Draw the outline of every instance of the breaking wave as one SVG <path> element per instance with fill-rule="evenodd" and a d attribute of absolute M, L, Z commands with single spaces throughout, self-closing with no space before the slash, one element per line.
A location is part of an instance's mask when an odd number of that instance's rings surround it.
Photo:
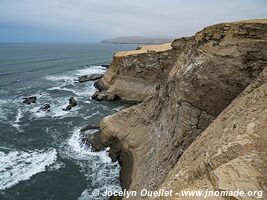
<path fill-rule="evenodd" d="M 33 175 L 37 174 L 46 170 L 46 167 L 52 165 L 57 159 L 57 153 L 55 149 L 51 149 L 46 151 L 28 151 L 30 152 L 22 151 L 12 151 L 8 153 L 0 152 L 0 167 L 1 165 L 0 174 L 0 190 L 5 190 L 3 189 L 9 188 L 21 181 L 29 180 Z"/>

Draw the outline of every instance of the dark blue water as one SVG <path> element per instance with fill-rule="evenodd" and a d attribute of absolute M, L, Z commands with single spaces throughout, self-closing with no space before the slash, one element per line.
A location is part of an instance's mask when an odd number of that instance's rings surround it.
<path fill-rule="evenodd" d="M 75 79 L 79 76 L 97 73 L 104 73 L 106 69 L 99 65 L 110 63 L 113 54 L 115 51 L 133 49 L 135 45 L 76 44 L 75 44 L 0 44 L 0 200 L 55 200 L 98 199 L 90 194 L 93 189 L 106 190 L 120 190 L 119 175 L 119 163 L 112 163 L 106 152 L 94 152 L 87 146 L 82 143 L 79 132 L 80 128 L 88 124 L 98 125 L 103 117 L 122 109 L 125 105 L 118 103 L 95 102 L 89 98 L 95 91 L 94 82 L 76 83 Z M 61 110 L 68 104 L 68 99 L 73 96 L 78 100 L 78 106 L 70 111 Z M 22 97 L 37 96 L 36 104 L 27 105 L 22 103 Z M 48 102 L 51 106 L 51 112 L 38 112 L 39 107 Z"/>

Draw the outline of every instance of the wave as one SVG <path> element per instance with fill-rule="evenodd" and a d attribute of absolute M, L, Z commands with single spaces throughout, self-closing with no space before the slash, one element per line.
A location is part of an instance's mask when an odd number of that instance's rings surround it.
<path fill-rule="evenodd" d="M 65 168 L 65 163 L 61 162 L 62 161 L 58 161 L 54 163 L 48 167 L 48 171 L 56 171 L 62 168 Z"/>
<path fill-rule="evenodd" d="M 48 95 L 46 101 L 43 101 L 38 104 L 34 107 L 30 109 L 29 110 L 34 117 L 37 118 L 49 117 L 58 118 L 66 117 L 70 116 L 74 116 L 78 114 L 78 110 L 81 108 L 78 106 L 74 107 L 71 111 L 64 111 L 63 109 L 68 105 L 68 101 L 67 98 L 58 98 L 54 100 L 50 97 Z M 50 102 L 51 107 L 50 110 L 51 111 L 39 111 L 39 109 L 45 102 Z"/>
<path fill-rule="evenodd" d="M 67 143 L 68 147 L 67 148 L 68 154 L 73 158 L 79 160 L 89 160 L 91 156 L 100 158 L 102 162 L 109 163 L 111 163 L 111 160 L 107 153 L 106 151 L 108 150 L 104 151 L 97 152 L 93 152 L 89 146 L 82 141 L 82 138 L 80 134 L 80 130 L 79 128 L 75 128 L 72 135 L 71 136 L 68 140 Z"/>
<path fill-rule="evenodd" d="M 51 75 L 44 77 L 48 80 L 53 81 L 63 81 L 70 84 L 74 84 L 75 83 L 74 78 L 75 78 L 74 76 L 66 75 L 57 75 L 59 76 L 55 75 Z"/>
<path fill-rule="evenodd" d="M 23 131 L 20 129 L 20 126 L 19 122 L 20 124 L 20 119 L 23 117 L 21 109 L 19 107 L 18 111 L 17 115 L 16 115 L 14 123 L 11 125 L 18 130 L 19 132 Z"/>
<path fill-rule="evenodd" d="M 87 97 L 93 95 L 96 90 L 94 86 L 92 81 L 87 82 L 82 85 L 76 83 L 79 76 L 94 74 L 103 74 L 106 70 L 106 68 L 101 66 L 91 66 L 82 69 L 69 71 L 65 74 L 55 75 L 50 75 L 45 77 L 45 79 L 52 81 L 54 83 L 53 86 L 47 89 L 49 91 L 63 91 L 72 93 L 72 95 L 75 95 L 79 97 Z"/>
<path fill-rule="evenodd" d="M 44 77 L 48 80 L 53 81 L 64 81 L 70 83 L 75 83 L 75 78 L 76 80 L 78 76 L 94 74 L 104 74 L 106 70 L 106 68 L 101 66 L 89 66 L 91 67 L 82 68 L 84 69 L 74 70 L 68 71 L 68 73 L 64 75 L 51 75 Z"/>
<path fill-rule="evenodd" d="M 22 181 L 30 179 L 33 175 L 37 174 L 46 170 L 46 167 L 51 165 L 56 162 L 57 158 L 57 153 L 55 149 L 50 149 L 46 151 L 39 151 L 41 150 L 33 151 L 12 151 L 8 153 L 0 152 L 0 167 L 1 165 L 0 174 L 0 191 L 11 187 Z"/>
<path fill-rule="evenodd" d="M 112 162 L 107 152 L 109 148 L 103 151 L 97 152 L 93 152 L 90 146 L 89 146 L 83 142 L 81 137 L 79 128 L 75 128 L 72 133 L 69 139 L 66 141 L 65 148 L 63 148 L 63 157 L 66 156 L 69 158 L 74 160 L 80 167 L 80 171 L 84 174 L 86 178 L 90 183 L 86 189 L 82 192 L 78 200 L 97 200 L 97 198 L 92 195 L 92 190 L 97 188 L 100 192 L 104 192 L 107 188 L 110 191 L 120 191 L 121 189 L 119 178 L 120 167 L 118 162 Z M 92 131 L 88 133 L 91 134 L 94 132 Z M 102 195 L 99 200 L 103 199 Z"/>
<path fill-rule="evenodd" d="M 73 87 L 71 88 L 65 85 L 57 86 L 49 88 L 48 91 L 63 91 L 72 93 L 72 94 L 77 96 L 80 97 L 88 97 L 92 95 L 93 95 L 96 90 L 96 88 L 92 85 L 94 84 L 86 83 L 85 82 L 84 87 Z"/>
<path fill-rule="evenodd" d="M 105 67 L 99 66 L 92 66 L 82 69 L 76 70 L 76 74 L 81 76 L 83 75 L 98 74 L 98 73 L 100 74 L 104 74 L 107 69 Z"/>

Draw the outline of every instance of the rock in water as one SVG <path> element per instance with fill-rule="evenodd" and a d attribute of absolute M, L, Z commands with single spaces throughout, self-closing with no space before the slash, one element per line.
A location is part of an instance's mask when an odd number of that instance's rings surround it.
<path fill-rule="evenodd" d="M 102 67 L 109 68 L 110 65 L 108 64 L 105 64 L 101 65 Z"/>
<path fill-rule="evenodd" d="M 94 81 L 99 79 L 103 77 L 103 74 L 92 74 L 90 75 L 86 75 L 78 77 L 78 82 L 82 83 L 85 82 L 90 81 Z"/>
<path fill-rule="evenodd" d="M 100 91 L 96 91 L 91 97 L 93 100 L 100 101 L 111 101 L 120 100 L 120 97 L 116 95 L 110 94 L 105 91 L 99 92 Z"/>
<path fill-rule="evenodd" d="M 99 126 L 89 125 L 88 125 L 82 128 L 81 127 L 80 134 L 82 138 L 82 141 L 87 144 L 91 145 L 94 151 L 99 151 L 104 150 L 106 146 L 105 147 L 101 141 L 100 137 Z"/>
<path fill-rule="evenodd" d="M 72 106 L 70 105 L 69 105 L 64 109 L 62 110 L 67 111 L 71 110 Z"/>
<path fill-rule="evenodd" d="M 67 111 L 68 111 L 72 109 L 72 107 L 73 107 L 77 106 L 77 102 L 74 97 L 70 97 L 69 101 L 69 105 L 65 108 L 62 110 Z"/>
<path fill-rule="evenodd" d="M 29 104 L 28 105 L 32 103 L 36 103 L 37 99 L 37 97 L 35 96 L 30 96 L 32 97 L 27 97 L 23 98 L 23 103 Z"/>
<path fill-rule="evenodd" d="M 74 97 L 71 97 L 69 100 L 69 106 L 70 104 L 72 108 L 73 107 L 77 106 L 77 102 Z"/>
<path fill-rule="evenodd" d="M 98 129 L 101 127 L 93 125 L 92 125 L 88 125 L 86 126 L 81 128 L 80 131 L 81 132 L 85 132 L 85 131 Z"/>
<path fill-rule="evenodd" d="M 50 104 L 44 104 L 41 108 L 40 107 L 38 111 L 50 111 L 50 106 L 51 108 Z"/>

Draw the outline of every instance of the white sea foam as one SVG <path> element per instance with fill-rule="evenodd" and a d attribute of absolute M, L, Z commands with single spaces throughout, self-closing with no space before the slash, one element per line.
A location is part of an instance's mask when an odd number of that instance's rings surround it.
<path fill-rule="evenodd" d="M 50 149 L 46 151 L 28 151 L 30 152 L 22 151 L 12 151 L 8 153 L 0 152 L 0 190 L 5 190 L 3 189 L 9 188 L 21 181 L 28 180 L 34 175 L 41 172 L 45 171 L 47 166 L 52 165 L 57 159 L 57 153 L 55 149 Z"/>
<path fill-rule="evenodd" d="M 91 66 L 83 69 L 77 70 L 76 69 L 77 75 L 83 76 L 81 75 L 99 74 L 97 73 L 102 74 L 106 71 L 106 68 L 101 66 Z"/>
<path fill-rule="evenodd" d="M 67 85 L 65 85 L 55 86 L 48 89 L 50 91 L 56 90 L 61 91 L 65 91 L 70 92 L 77 96 L 87 96 L 85 97 L 92 95 L 96 90 L 94 86 L 92 85 L 94 84 L 88 84 L 90 85 L 85 85 L 85 87 L 81 88 L 76 87 L 74 88 L 68 88 Z"/>
<path fill-rule="evenodd" d="M 62 168 L 65 168 L 65 163 L 61 162 L 62 161 L 58 161 L 54 163 L 48 167 L 48 171 L 54 171 L 58 170 Z"/>
<path fill-rule="evenodd" d="M 116 111 L 118 112 L 126 107 L 124 106 L 120 106 L 112 109 Z"/>
<path fill-rule="evenodd" d="M 23 131 L 20 129 L 20 123 L 19 125 L 20 121 L 20 120 L 23 116 L 21 109 L 19 108 L 16 116 L 15 119 L 14 123 L 11 125 L 18 130 L 19 132 Z"/>
<path fill-rule="evenodd" d="M 37 118 L 52 117 L 59 118 L 66 117 L 72 115 L 72 116 L 77 114 L 77 112 L 78 108 L 72 108 L 72 110 L 70 111 L 65 111 L 62 109 L 66 108 L 67 105 L 58 105 L 52 104 L 51 107 L 50 111 L 39 111 L 39 108 L 32 108 L 30 111 L 32 112 L 33 116 Z"/>
<path fill-rule="evenodd" d="M 67 156 L 74 160 L 79 166 L 81 171 L 85 176 L 87 180 L 90 180 L 90 184 L 87 189 L 84 190 L 78 199 L 79 200 L 97 200 L 98 198 L 92 195 L 92 188 L 97 189 L 101 192 L 103 192 L 107 189 L 110 191 L 120 191 L 121 189 L 118 178 L 119 177 L 120 167 L 118 162 L 111 162 L 111 160 L 107 153 L 109 149 L 108 147 L 105 151 L 97 152 L 92 152 L 91 148 L 87 145 L 83 143 L 81 137 L 80 133 L 79 128 L 75 128 L 70 138 L 66 141 L 65 156 Z M 102 195 L 99 199 L 103 199 Z"/>
<path fill-rule="evenodd" d="M 80 134 L 80 130 L 79 128 L 75 128 L 72 135 L 68 140 L 67 143 L 68 145 L 67 150 L 70 156 L 75 159 L 80 160 L 89 160 L 91 156 L 98 157 L 105 163 L 111 163 L 111 160 L 106 151 L 94 152 L 92 152 L 91 148 L 86 144 L 83 143 Z"/>
<path fill-rule="evenodd" d="M 85 116 L 83 115 L 84 120 L 85 119 L 89 119 L 96 115 L 100 114 L 100 111 L 95 111 L 97 112 L 92 113 L 89 115 Z"/>
<path fill-rule="evenodd" d="M 106 70 L 106 68 L 101 66 L 91 66 L 89 67 L 77 70 L 75 70 L 64 75 L 51 75 L 44 77 L 48 80 L 53 81 L 62 81 L 73 85 L 75 82 L 75 78 L 76 80 L 78 76 L 94 74 L 103 74 Z"/>
<path fill-rule="evenodd" d="M 70 110 L 72 111 L 64 111 L 63 109 L 67 107 L 68 103 L 68 99 L 67 97 L 63 98 L 64 97 L 56 98 L 52 98 L 51 96 L 47 95 L 46 95 L 44 99 L 39 99 L 39 101 L 35 104 L 37 105 L 32 105 L 35 107 L 28 107 L 28 111 L 31 112 L 33 117 L 38 118 L 50 117 L 61 118 L 78 115 L 78 110 L 81 108 L 78 106 L 74 107 Z M 49 111 L 45 111 L 39 110 L 41 106 L 45 104 L 45 103 L 49 103 L 50 105 L 51 106 Z"/>
<path fill-rule="evenodd" d="M 78 77 L 83 75 L 98 74 L 98 73 L 102 74 L 106 71 L 106 67 L 96 66 L 93 66 L 89 67 L 77 70 L 74 70 L 64 75 L 56 75 L 46 76 L 45 78 L 56 83 L 50 88 L 48 88 L 48 91 L 63 91 L 70 92 L 75 95 L 77 96 L 86 97 L 91 96 L 96 90 L 94 86 L 93 87 L 93 82 L 88 82 L 83 84 L 82 88 L 81 85 L 74 83 L 76 82 Z"/>
<path fill-rule="evenodd" d="M 4 108 L 3 107 L 7 102 L 7 100 L 4 100 L 0 99 L 0 120 L 2 123 L 2 120 L 7 120 L 6 114 Z"/>
<path fill-rule="evenodd" d="M 74 77 L 70 75 L 56 75 L 58 76 L 54 75 L 52 75 L 44 77 L 48 80 L 53 81 L 62 81 L 66 82 L 70 84 L 74 84 Z"/>

